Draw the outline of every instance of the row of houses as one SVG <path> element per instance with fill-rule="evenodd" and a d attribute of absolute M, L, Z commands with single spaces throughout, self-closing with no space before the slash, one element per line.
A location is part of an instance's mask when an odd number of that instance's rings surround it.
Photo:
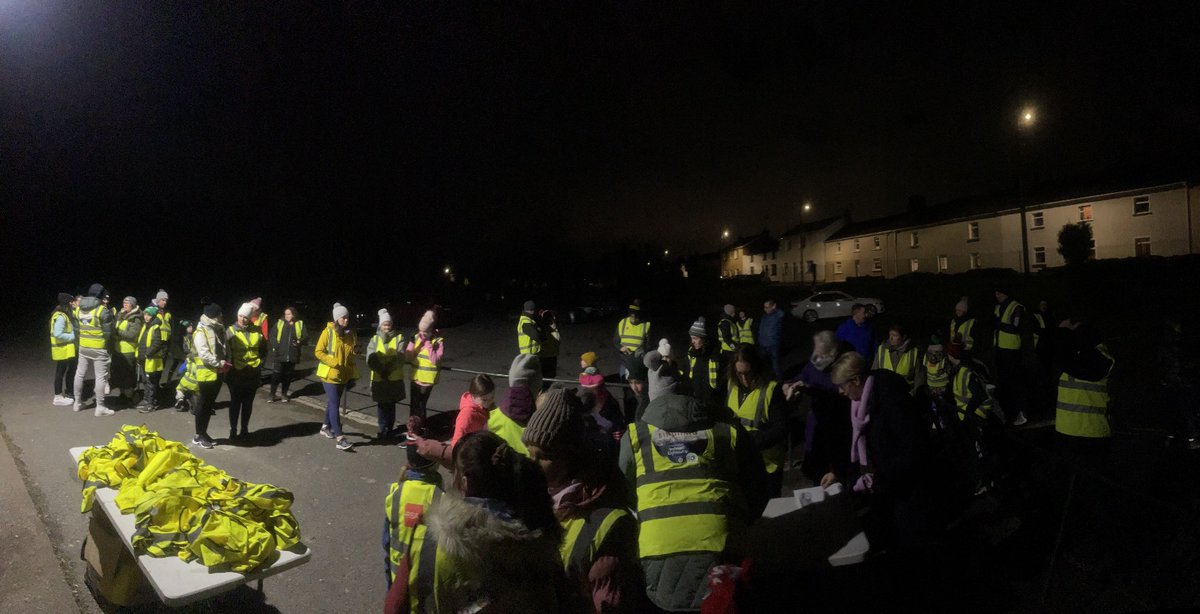
<path fill-rule="evenodd" d="M 1090 224 L 1093 232 L 1092 258 L 1122 258 L 1153 255 L 1169 256 L 1198 253 L 1200 240 L 1200 185 L 1188 181 L 1056 199 L 1043 199 L 1025 207 L 1028 251 L 1023 254 L 1020 211 L 1016 198 L 1000 196 L 967 198 L 926 208 L 915 198 L 905 213 L 854 223 L 845 216 L 830 217 L 793 227 L 777 237 L 767 233 L 736 239 L 720 251 L 720 277 L 759 276 L 782 283 L 826 283 L 862 276 L 893 277 L 918 271 L 956 273 L 973 269 L 1002 267 L 1022 270 L 1026 259 L 1032 271 L 1064 264 L 1058 249 L 1058 231 L 1066 224 L 1080 223 Z"/>

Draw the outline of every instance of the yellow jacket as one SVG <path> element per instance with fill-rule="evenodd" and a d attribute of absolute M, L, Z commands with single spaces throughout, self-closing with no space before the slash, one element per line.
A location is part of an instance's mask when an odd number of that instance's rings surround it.
<path fill-rule="evenodd" d="M 329 322 L 321 334 L 314 350 L 315 356 L 319 362 L 317 373 L 318 377 L 324 382 L 334 384 L 342 384 L 358 378 L 354 349 L 357 341 L 356 333 L 352 330 L 344 334 L 337 333 L 334 322 Z"/>

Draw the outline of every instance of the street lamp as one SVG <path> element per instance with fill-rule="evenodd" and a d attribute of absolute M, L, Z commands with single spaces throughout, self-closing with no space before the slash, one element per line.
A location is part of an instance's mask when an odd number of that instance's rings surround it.
<path fill-rule="evenodd" d="M 663 254 L 665 256 L 669 256 L 669 249 L 664 249 Z"/>
<path fill-rule="evenodd" d="M 722 239 L 729 239 L 730 235 L 730 231 L 728 229 L 724 229 L 722 233 Z"/>
<path fill-rule="evenodd" d="M 804 252 L 806 245 L 806 233 L 804 229 L 804 213 L 809 211 L 813 208 L 810 202 L 804 202 L 800 211 L 800 254 L 801 258 L 800 265 L 802 267 L 801 272 L 800 279 L 803 284 L 808 269 L 807 262 L 805 259 Z"/>
<path fill-rule="evenodd" d="M 1020 140 L 1020 158 L 1018 162 L 1018 201 L 1020 221 L 1022 248 L 1022 273 L 1030 273 L 1026 204 L 1025 167 L 1028 157 L 1028 142 L 1031 137 L 1037 121 L 1037 112 L 1033 106 L 1025 106 L 1020 111 L 1017 123 L 1021 135 Z"/>

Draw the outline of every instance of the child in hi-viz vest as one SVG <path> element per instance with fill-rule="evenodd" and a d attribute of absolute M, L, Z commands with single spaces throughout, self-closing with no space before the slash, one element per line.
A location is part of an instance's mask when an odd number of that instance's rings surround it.
<path fill-rule="evenodd" d="M 425 516 L 430 506 L 441 497 L 444 492 L 437 462 L 420 456 L 414 443 L 417 435 L 422 431 L 420 418 L 412 417 L 409 421 L 408 445 L 404 445 L 407 463 L 398 480 L 391 484 L 385 503 L 385 522 L 382 540 L 385 557 L 388 588 L 397 580 L 398 574 L 407 573 L 408 577 L 400 580 L 410 582 L 415 580 L 422 550 L 426 547 L 437 548 L 436 542 L 426 544 L 424 538 L 426 533 Z M 409 595 L 417 595 L 416 591 L 409 591 Z"/>

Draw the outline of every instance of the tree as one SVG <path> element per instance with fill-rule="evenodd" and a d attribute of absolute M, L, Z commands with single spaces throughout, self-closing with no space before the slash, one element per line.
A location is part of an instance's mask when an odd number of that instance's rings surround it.
<path fill-rule="evenodd" d="M 1086 261 L 1090 256 L 1093 237 L 1093 231 L 1088 223 L 1065 224 L 1057 235 L 1059 244 L 1057 251 L 1064 259 L 1067 265 L 1072 265 Z"/>

